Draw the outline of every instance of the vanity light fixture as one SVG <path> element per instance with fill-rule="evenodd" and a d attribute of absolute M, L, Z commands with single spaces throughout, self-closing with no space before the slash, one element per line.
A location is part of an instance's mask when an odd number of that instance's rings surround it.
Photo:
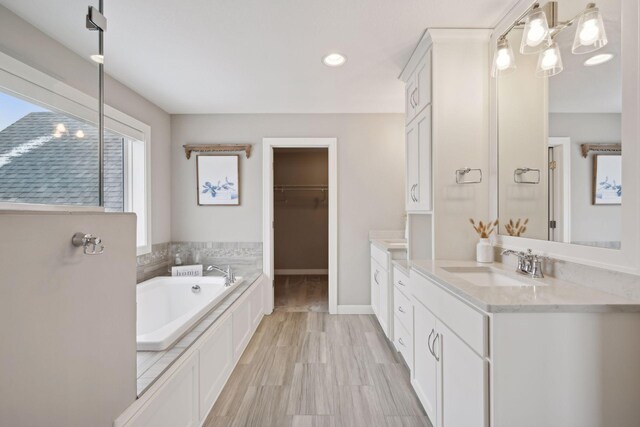
<path fill-rule="evenodd" d="M 559 48 L 554 39 L 561 32 L 578 22 L 571 53 L 578 54 L 590 53 L 608 44 L 602 16 L 595 3 L 589 3 L 583 11 L 567 22 L 558 22 L 558 1 L 550 1 L 541 7 L 539 3 L 535 3 L 498 37 L 491 74 L 495 77 L 515 70 L 515 60 L 506 36 L 515 28 L 523 28 L 520 50 L 520 54 L 534 54 L 539 53 L 536 75 L 542 77 L 549 77 L 560 73 L 563 69 L 562 59 Z M 584 65 L 596 65 L 612 58 L 594 58 L 587 60 Z"/>
<path fill-rule="evenodd" d="M 505 38 L 501 38 L 498 42 L 494 53 L 494 57 L 492 69 L 492 75 L 495 77 L 499 75 L 505 75 L 513 72 L 516 68 L 513 51 L 508 40 Z"/>
<path fill-rule="evenodd" d="M 590 3 L 585 11 L 580 15 L 572 49 L 572 53 L 579 54 L 589 53 L 597 50 L 603 47 L 608 43 L 601 13 L 594 3 Z"/>
<path fill-rule="evenodd" d="M 534 7 L 526 17 L 524 23 L 524 29 L 520 49 L 520 53 L 525 54 L 534 54 L 539 52 L 551 43 L 551 39 L 547 16 L 544 10 L 539 7 Z"/>
<path fill-rule="evenodd" d="M 323 57 L 322 61 L 326 66 L 333 67 L 338 67 L 344 65 L 346 62 L 346 57 L 343 55 L 339 53 L 331 53 Z"/>
<path fill-rule="evenodd" d="M 613 59 L 614 55 L 610 53 L 605 53 L 601 54 L 598 54 L 591 57 L 584 62 L 585 67 L 586 66 L 594 66 L 603 64 Z"/>
<path fill-rule="evenodd" d="M 550 45 L 540 53 L 536 69 L 536 76 L 541 77 L 549 77 L 560 73 L 563 69 L 563 65 L 560 50 L 556 42 L 552 41 L 551 45 Z"/>

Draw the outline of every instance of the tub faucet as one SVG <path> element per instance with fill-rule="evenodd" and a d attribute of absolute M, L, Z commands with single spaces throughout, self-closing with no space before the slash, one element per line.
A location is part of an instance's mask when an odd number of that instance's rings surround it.
<path fill-rule="evenodd" d="M 235 280 L 235 275 L 232 270 L 230 265 L 227 266 L 226 270 L 217 266 L 213 265 L 209 265 L 205 270 L 209 272 L 213 271 L 217 271 L 223 274 L 224 274 L 225 280 L 225 287 L 228 287 L 232 285 L 232 284 Z"/>

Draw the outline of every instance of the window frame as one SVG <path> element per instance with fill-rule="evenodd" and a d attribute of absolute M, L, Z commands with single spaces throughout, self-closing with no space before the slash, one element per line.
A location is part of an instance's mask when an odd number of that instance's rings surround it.
<path fill-rule="evenodd" d="M 0 51 L 0 89 L 10 95 L 77 118 L 97 126 L 98 110 L 98 100 L 75 88 Z M 145 190 L 144 201 L 146 240 L 144 245 L 137 245 L 137 255 L 150 253 L 152 244 L 151 179 L 150 171 L 151 161 L 151 151 L 150 146 L 151 130 L 150 126 L 106 104 L 104 121 L 105 129 L 120 135 L 126 139 L 144 142 L 145 168 Z M 72 205 L 52 205 L 4 202 L 0 202 L 0 211 L 53 211 L 84 212 L 105 212 L 104 207 Z M 125 177 L 125 209 L 129 206 L 126 201 L 130 199 L 129 180 Z M 126 177 L 130 169 L 129 161 L 125 160 L 124 173 Z"/>

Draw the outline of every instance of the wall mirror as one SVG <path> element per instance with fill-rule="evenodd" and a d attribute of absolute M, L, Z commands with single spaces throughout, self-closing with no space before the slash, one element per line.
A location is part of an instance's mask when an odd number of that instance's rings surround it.
<path fill-rule="evenodd" d="M 616 250 L 621 248 L 622 218 L 622 97 L 621 0 L 602 0 L 594 5 L 581 0 L 561 0 L 532 6 L 497 42 L 493 73 L 496 78 L 497 95 L 498 213 L 501 235 L 568 243 Z"/>

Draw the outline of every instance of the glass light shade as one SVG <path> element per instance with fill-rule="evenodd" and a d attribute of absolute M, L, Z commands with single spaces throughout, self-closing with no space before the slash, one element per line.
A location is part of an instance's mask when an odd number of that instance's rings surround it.
<path fill-rule="evenodd" d="M 563 69 L 563 65 L 559 47 L 556 42 L 552 42 L 547 48 L 540 52 L 536 70 L 536 76 L 541 77 L 549 77 L 560 73 Z"/>
<path fill-rule="evenodd" d="M 508 74 L 516 70 L 515 60 L 513 52 L 509 42 L 507 39 L 500 39 L 497 44 L 494 54 L 492 70 L 492 76 L 495 77 Z"/>
<path fill-rule="evenodd" d="M 602 16 L 597 7 L 591 5 L 580 17 L 578 23 L 572 49 L 572 53 L 579 54 L 589 53 L 597 50 L 605 46 L 608 42 L 603 22 Z"/>
<path fill-rule="evenodd" d="M 550 33 L 547 18 L 545 13 L 543 10 L 536 8 L 531 11 L 525 18 L 525 26 L 522 35 L 522 39 L 520 49 L 520 53 L 525 54 L 534 54 L 539 52 L 551 43 Z"/>

